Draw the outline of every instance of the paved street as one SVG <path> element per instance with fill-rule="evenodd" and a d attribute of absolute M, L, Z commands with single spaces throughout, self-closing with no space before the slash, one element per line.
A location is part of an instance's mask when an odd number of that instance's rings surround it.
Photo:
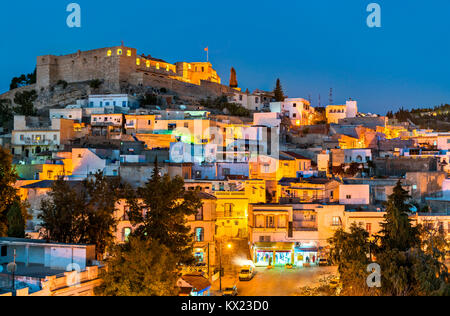
<path fill-rule="evenodd" d="M 288 270 L 284 268 L 276 268 L 272 270 L 268 270 L 267 268 L 257 268 L 255 277 L 250 281 L 237 282 L 239 296 L 291 296 L 297 293 L 300 287 L 309 286 L 315 286 L 319 284 L 319 279 L 323 278 L 324 276 L 332 274 L 336 275 L 337 271 L 337 267 L 314 267 L 310 268 L 304 268 Z"/>

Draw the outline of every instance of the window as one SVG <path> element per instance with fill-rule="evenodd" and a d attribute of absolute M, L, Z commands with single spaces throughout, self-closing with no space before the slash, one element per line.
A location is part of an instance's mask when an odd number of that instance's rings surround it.
<path fill-rule="evenodd" d="M 352 200 L 352 196 L 350 195 L 346 195 L 346 199 L 350 200 L 351 198 Z"/>
<path fill-rule="evenodd" d="M 127 56 L 130 57 L 131 57 L 132 53 L 131 50 L 127 50 Z"/>
<path fill-rule="evenodd" d="M 123 54 L 123 53 L 122 49 L 118 49 L 117 51 L 117 55 L 119 55 L 119 56 Z"/>
<path fill-rule="evenodd" d="M 297 105 L 295 102 L 293 105 L 294 109 Z"/>
<path fill-rule="evenodd" d="M 335 217 L 332 218 L 332 226 L 337 226 L 337 227 L 341 226 L 341 221 L 340 217 L 335 216 Z"/>
<path fill-rule="evenodd" d="M 6 257 L 7 255 L 7 246 L 1 246 L 1 257 Z"/>
<path fill-rule="evenodd" d="M 112 52 L 113 51 L 109 50 L 107 52 L 107 57 L 108 57 L 112 56 Z"/>
<path fill-rule="evenodd" d="M 156 69 L 160 70 L 158 69 L 160 69 L 160 64 L 158 62 L 156 65 Z"/>
<path fill-rule="evenodd" d="M 136 65 L 140 66 L 141 63 L 139 58 L 137 58 L 136 61 Z"/>
<path fill-rule="evenodd" d="M 189 124 L 187 121 L 185 124 L 184 122 L 184 127 L 187 128 L 189 128 Z"/>
<path fill-rule="evenodd" d="M 371 223 L 367 223 L 366 226 L 366 230 L 370 235 L 372 231 L 372 224 Z"/>
<path fill-rule="evenodd" d="M 228 203 L 224 205 L 224 217 L 232 217 L 233 207 L 233 205 Z"/>
<path fill-rule="evenodd" d="M 196 228 L 195 231 L 195 241 L 198 242 L 203 242 L 204 240 L 204 228 Z"/>
<path fill-rule="evenodd" d="M 23 141 L 24 139 L 24 135 L 20 135 L 20 140 Z"/>
<path fill-rule="evenodd" d="M 266 219 L 266 227 L 269 228 L 275 228 L 275 221 L 274 216 L 267 216 Z"/>
<path fill-rule="evenodd" d="M 124 228 L 123 231 L 122 241 L 125 242 L 127 242 L 132 231 L 131 228 Z"/>
<path fill-rule="evenodd" d="M 203 221 L 204 217 L 204 210 L 202 206 L 198 211 L 198 213 L 196 215 L 196 221 Z M 192 189 L 194 189 L 193 187 Z"/>

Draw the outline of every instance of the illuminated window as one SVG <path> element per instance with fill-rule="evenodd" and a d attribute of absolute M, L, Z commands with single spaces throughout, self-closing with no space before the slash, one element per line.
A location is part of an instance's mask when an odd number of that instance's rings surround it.
<path fill-rule="evenodd" d="M 131 50 L 127 50 L 127 56 L 130 57 L 131 57 L 132 53 Z"/>
<path fill-rule="evenodd" d="M 199 242 L 203 242 L 204 240 L 204 229 L 202 228 L 196 228 L 195 233 L 195 241 Z"/>
<path fill-rule="evenodd" d="M 108 57 L 112 56 L 112 51 L 110 50 L 108 50 L 107 55 Z"/>
<path fill-rule="evenodd" d="M 123 54 L 123 53 L 122 49 L 118 49 L 117 51 L 117 55 L 119 55 L 119 56 Z"/>
<path fill-rule="evenodd" d="M 140 64 L 140 60 L 141 59 L 137 58 L 136 63 L 139 67 Z"/>
<path fill-rule="evenodd" d="M 189 63 L 188 65 L 188 69 L 191 70 L 192 67 Z"/>
<path fill-rule="evenodd" d="M 131 228 L 124 228 L 123 233 L 123 240 L 124 242 L 128 241 L 129 237 L 130 236 L 132 231 Z"/>
<path fill-rule="evenodd" d="M 156 69 L 160 70 L 158 69 L 160 69 L 160 64 L 158 62 L 156 65 Z"/>
<path fill-rule="evenodd" d="M 168 73 L 169 69 L 169 65 L 166 66 L 166 70 Z"/>
<path fill-rule="evenodd" d="M 150 68 L 151 64 L 150 61 L 147 61 L 146 63 L 146 67 L 149 68 Z"/>

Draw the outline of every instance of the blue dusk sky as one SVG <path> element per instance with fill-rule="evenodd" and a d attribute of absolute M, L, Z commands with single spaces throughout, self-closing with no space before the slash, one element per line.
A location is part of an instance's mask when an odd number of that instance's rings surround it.
<path fill-rule="evenodd" d="M 342 104 L 348 97 L 358 100 L 361 111 L 382 114 L 400 107 L 432 106 L 450 102 L 450 0 L 375 0 L 371 1 L 359 0 L 278 0 L 177 1 L 173 0 L 134 1 L 72 0 L 26 0 L 22 1 L 1 1 L 0 27 L 2 36 L 0 54 L 0 92 L 8 91 L 11 77 L 34 71 L 37 55 L 73 53 L 77 51 L 119 45 L 123 39 L 125 45 L 137 48 L 139 53 L 143 53 L 172 62 L 183 61 L 202 61 L 206 59 L 205 46 L 210 48 L 210 60 L 226 85 L 229 81 L 230 67 L 236 68 L 239 84 L 241 88 L 272 90 L 279 76 L 288 97 L 312 97 L 313 106 L 317 106 L 320 93 L 323 106 L 328 103 L 330 86 L 334 89 L 334 104 Z M 82 12 L 82 28 L 72 30 L 66 26 L 66 6 L 72 2 L 80 4 Z M 374 1 L 381 5 L 382 28 L 368 28 L 366 6 Z"/>

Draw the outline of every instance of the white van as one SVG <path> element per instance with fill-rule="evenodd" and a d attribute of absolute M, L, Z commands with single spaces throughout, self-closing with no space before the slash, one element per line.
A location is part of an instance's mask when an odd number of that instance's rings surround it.
<path fill-rule="evenodd" d="M 239 276 L 239 280 L 242 281 L 248 281 L 252 279 L 254 277 L 255 271 L 253 266 L 243 266 L 240 271 Z"/>

